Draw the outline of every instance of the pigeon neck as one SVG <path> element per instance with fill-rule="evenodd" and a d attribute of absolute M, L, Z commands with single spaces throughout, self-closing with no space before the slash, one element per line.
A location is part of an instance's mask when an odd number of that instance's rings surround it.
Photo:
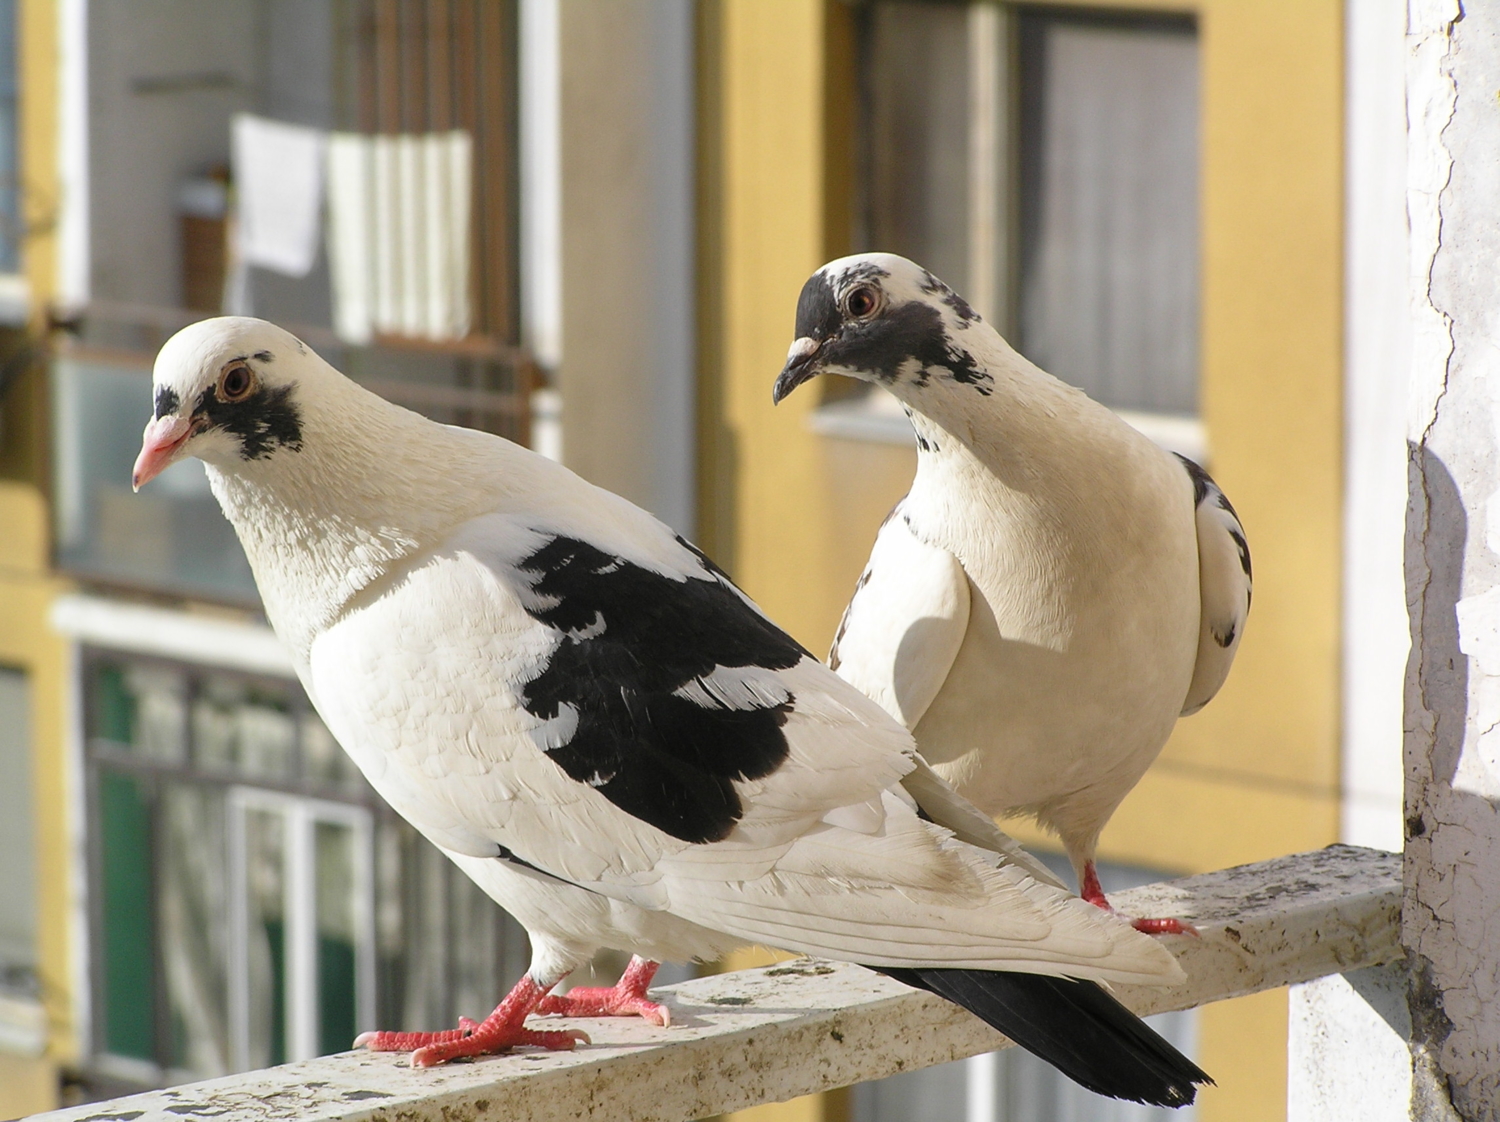
<path fill-rule="evenodd" d="M 1059 420 L 1077 412 L 1081 394 L 1030 364 L 996 337 L 994 353 L 978 355 L 992 378 L 982 387 L 945 379 L 928 385 L 896 388 L 916 431 L 919 462 L 975 457 L 1004 474 L 1007 465 L 1029 477 L 1037 460 L 1051 456 L 1062 432 Z"/>
<path fill-rule="evenodd" d="M 453 488 L 452 479 L 504 480 L 504 467 L 493 462 L 501 442 L 468 440 L 462 432 L 417 417 L 362 391 L 308 418 L 302 449 L 238 465 L 233 472 L 208 467 L 213 489 L 246 550 L 271 624 L 304 667 L 313 638 L 340 618 L 355 597 L 370 594 L 399 561 L 438 544 L 457 523 L 494 506 L 496 496 L 490 487 Z M 337 419 L 325 428 L 318 420 Z"/>

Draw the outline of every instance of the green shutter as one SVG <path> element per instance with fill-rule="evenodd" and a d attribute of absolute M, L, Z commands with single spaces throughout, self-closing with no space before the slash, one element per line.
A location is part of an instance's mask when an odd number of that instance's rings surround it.
<path fill-rule="evenodd" d="M 95 699 L 97 725 L 92 735 L 123 745 L 131 745 L 133 741 L 136 715 L 136 699 L 126 684 L 124 668 L 114 665 L 99 666 L 95 679 L 96 686 Z"/>
<path fill-rule="evenodd" d="M 154 924 L 151 861 L 152 810 L 144 783 L 132 776 L 102 771 L 99 777 L 101 868 L 104 1051 L 154 1062 L 155 1044 Z"/>

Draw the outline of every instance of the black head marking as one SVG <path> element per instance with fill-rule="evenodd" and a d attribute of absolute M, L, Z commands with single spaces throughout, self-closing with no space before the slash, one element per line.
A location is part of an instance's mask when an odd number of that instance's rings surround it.
<path fill-rule="evenodd" d="M 158 419 L 176 411 L 180 404 L 180 398 L 177 392 L 165 385 L 156 387 L 154 398 L 154 417 Z"/>
<path fill-rule="evenodd" d="M 719 704 L 695 683 L 710 675 L 748 668 L 787 669 L 808 655 L 796 642 L 757 612 L 704 558 L 704 577 L 676 581 L 574 538 L 554 537 L 519 563 L 518 570 L 532 581 L 528 614 L 563 634 L 544 669 L 524 686 L 523 706 L 541 720 L 552 720 L 566 707 L 578 715 L 568 742 L 547 752 L 570 778 L 594 787 L 620 809 L 680 840 L 703 843 L 725 838 L 745 812 L 733 782 L 769 776 L 786 759 L 789 750 L 782 728 L 795 701 L 789 691 L 742 707 Z"/>
<path fill-rule="evenodd" d="M 927 385 L 935 371 L 946 370 L 954 381 L 974 387 L 980 394 L 991 394 L 994 381 L 967 350 L 952 343 L 938 308 L 918 300 L 893 305 L 869 319 L 845 318 L 833 285 L 821 271 L 807 280 L 798 299 L 795 335 L 814 338 L 823 342 L 816 361 L 823 368 L 842 366 L 867 373 L 875 380 L 890 385 L 903 375 L 903 367 L 918 385 Z M 883 267 L 864 261 L 847 269 L 841 276 L 870 284 L 890 274 Z M 971 308 L 929 273 L 924 275 L 945 295 L 943 302 L 952 307 L 965 325 L 977 319 Z"/>
<path fill-rule="evenodd" d="M 993 391 L 993 379 L 965 348 L 956 346 L 949 338 L 938 309 L 921 301 L 910 301 L 890 308 L 871 320 L 850 322 L 841 335 L 824 346 L 820 359 L 824 364 L 866 371 L 882 383 L 893 384 L 915 359 L 915 379 L 918 385 L 926 385 L 935 370 L 946 370 L 954 381 L 971 386 L 985 396 Z"/>
<path fill-rule="evenodd" d="M 841 323 L 841 315 L 834 288 L 825 276 L 820 272 L 812 275 L 804 285 L 799 296 L 796 312 L 795 331 L 797 337 L 825 339 L 836 333 Z"/>
<path fill-rule="evenodd" d="M 872 261 L 861 261 L 845 269 L 841 275 L 845 282 L 850 285 L 860 282 L 873 282 L 890 276 L 890 271 Z"/>
<path fill-rule="evenodd" d="M 274 355 L 269 350 L 262 350 L 255 353 L 252 357 L 259 362 L 268 364 L 274 361 Z"/>
<path fill-rule="evenodd" d="M 194 418 L 205 418 L 208 428 L 219 428 L 238 437 L 241 443 L 240 456 L 246 460 L 263 459 L 280 446 L 300 451 L 302 445 L 302 426 L 300 410 L 291 398 L 293 386 L 268 387 L 262 383 L 245 399 L 230 403 L 219 400 L 213 387 L 206 388 L 200 395 L 194 411 Z"/>
<path fill-rule="evenodd" d="M 924 269 L 923 273 L 924 279 L 920 289 L 926 294 L 936 296 L 953 311 L 958 320 L 960 329 L 966 329 L 981 318 L 967 302 L 946 284 L 929 271 Z"/>

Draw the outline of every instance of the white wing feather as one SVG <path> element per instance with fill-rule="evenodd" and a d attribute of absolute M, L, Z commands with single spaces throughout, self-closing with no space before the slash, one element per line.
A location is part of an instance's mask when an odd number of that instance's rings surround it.
<path fill-rule="evenodd" d="M 1242 524 L 1220 490 L 1211 480 L 1195 512 L 1199 558 L 1201 618 L 1199 644 L 1192 680 L 1181 713 L 1188 716 L 1200 710 L 1215 696 L 1227 678 L 1244 632 L 1252 595 L 1252 581 L 1248 551 Z"/>
<path fill-rule="evenodd" d="M 876 965 L 948 965 L 995 969 L 1017 968 L 1104 981 L 1171 983 L 1182 977 L 1173 957 L 1152 940 L 1040 878 L 1012 853 L 974 848 L 920 817 L 897 783 L 915 767 L 911 737 L 867 698 L 810 657 L 776 677 L 796 702 L 784 726 L 789 758 L 764 780 L 736 783 L 746 811 L 726 840 L 709 844 L 685 843 L 626 813 L 593 788 L 570 777 L 545 754 L 547 744 L 567 739 L 564 715 L 545 723 L 525 710 L 520 692 L 542 665 L 557 636 L 525 612 L 508 572 L 527 535 L 500 515 L 470 523 L 448 546 L 414 562 L 400 580 L 317 638 L 310 655 L 312 685 L 325 719 L 382 796 L 432 840 L 470 858 L 508 852 L 583 889 L 757 942 Z M 767 689 L 764 670 L 751 668 L 741 683 L 722 668 L 704 688 L 731 696 Z M 684 549 L 684 570 L 698 562 Z"/>
<path fill-rule="evenodd" d="M 969 582 L 959 561 L 948 551 L 921 541 L 909 530 L 899 504 L 879 530 L 869 561 L 843 617 L 830 654 L 830 667 L 910 729 L 915 727 L 943 685 L 962 644 L 968 624 L 970 600 Z"/>

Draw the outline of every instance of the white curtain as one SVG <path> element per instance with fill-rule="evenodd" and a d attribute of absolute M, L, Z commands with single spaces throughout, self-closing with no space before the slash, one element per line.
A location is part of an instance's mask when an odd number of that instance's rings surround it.
<path fill-rule="evenodd" d="M 365 343 L 377 332 L 432 339 L 462 338 L 470 332 L 469 255 L 471 212 L 472 140 L 466 131 L 416 135 L 374 136 L 335 133 L 330 137 L 328 171 L 329 211 L 328 247 L 332 275 L 335 330 L 348 342 Z"/>
<path fill-rule="evenodd" d="M 1114 408 L 1184 414 L 1197 412 L 1199 321 L 1198 202 L 1198 44 L 1192 30 L 1037 18 L 1023 25 L 1023 168 L 1020 348 L 1034 362 Z"/>

